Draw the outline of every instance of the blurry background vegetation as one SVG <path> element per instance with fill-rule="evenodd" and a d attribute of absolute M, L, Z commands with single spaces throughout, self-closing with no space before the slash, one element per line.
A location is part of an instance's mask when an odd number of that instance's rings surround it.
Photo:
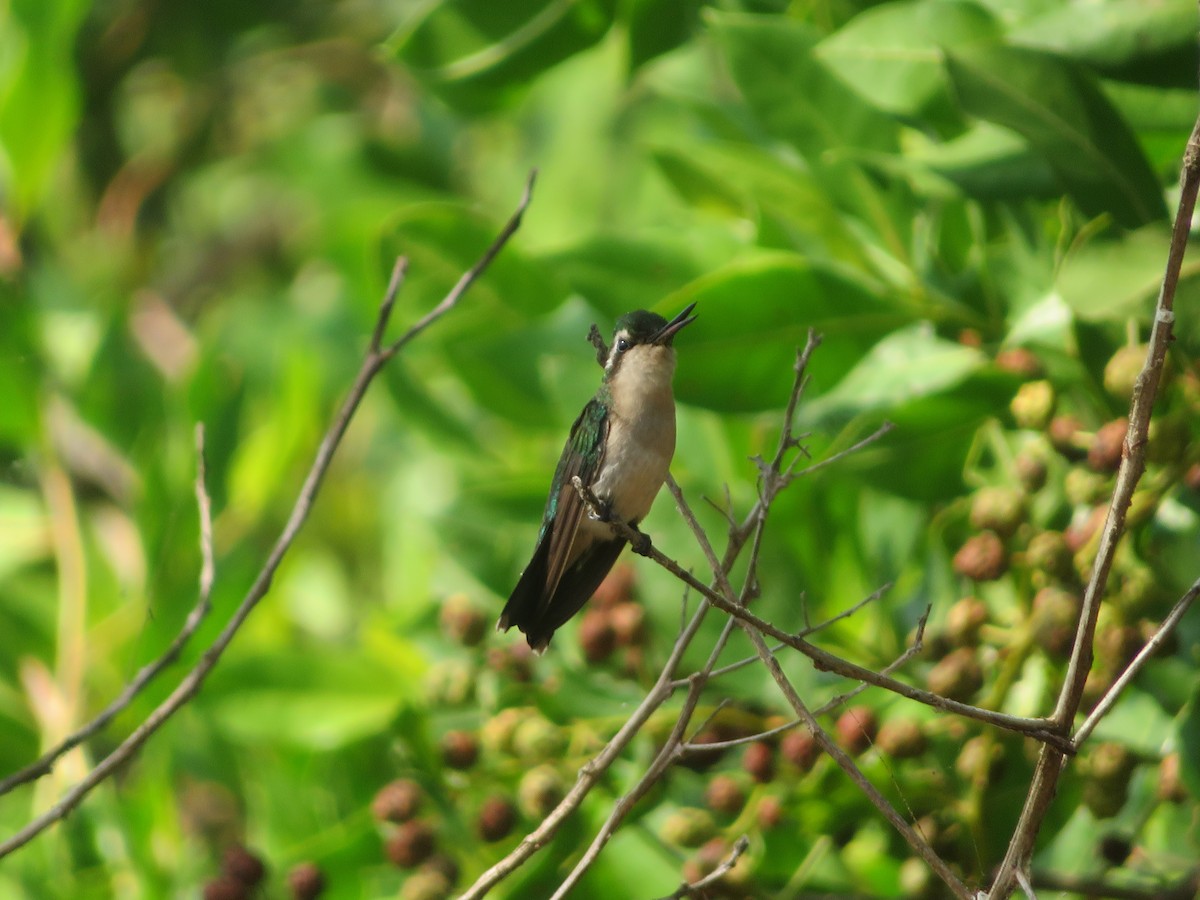
<path fill-rule="evenodd" d="M 10 0 L 0 12 L 0 774 L 16 769 L 101 707 L 176 634 L 194 600 L 199 562 L 192 423 L 206 424 L 218 567 L 213 613 L 184 660 L 193 660 L 243 594 L 287 514 L 320 435 L 359 362 L 394 255 L 412 260 L 394 328 L 428 310 L 495 235 L 534 165 L 542 173 L 524 227 L 464 304 L 391 364 L 354 421 L 305 534 L 201 695 L 68 821 L 0 865 L 3 897 L 189 897 L 237 866 L 228 848 L 244 842 L 268 867 L 263 896 L 289 897 L 287 872 L 304 860 L 321 868 L 331 897 L 438 896 L 467 883 L 512 845 L 640 697 L 675 637 L 680 587 L 640 559 L 617 599 L 628 628 L 595 618 L 598 646 L 569 625 L 538 661 L 489 626 L 531 551 L 547 482 L 570 422 L 599 380 L 586 329 L 639 306 L 670 314 L 694 300 L 700 320 L 679 339 L 680 440 L 673 471 L 718 538 L 725 522 L 700 496 L 743 513 L 754 500 L 752 456 L 773 447 L 795 347 L 811 326 L 824 334 L 802 416 L 815 457 L 844 447 L 889 418 L 899 427 L 875 448 L 793 487 L 772 513 L 758 612 L 786 628 L 835 613 L 890 581 L 886 598 L 825 634 L 825 645 L 879 668 L 901 651 L 921 610 L 932 604 L 933 645 L 907 677 L 1016 713 L 1045 712 L 1061 671 L 1061 644 L 1113 465 L 1095 434 L 1123 415 L 1138 352 L 1164 261 L 1179 160 L 1196 112 L 1196 10 L 1192 0 L 918 0 L 911 2 L 731 0 L 377 0 L 175 3 L 158 0 Z M 922 867 L 827 760 L 812 762 L 793 741 L 680 771 L 642 805 L 580 889 L 596 898 L 666 893 L 743 831 L 753 836 L 736 891 L 913 897 L 927 889 Z M 1039 867 L 1142 885 L 1181 874 L 1200 854 L 1195 616 L 1097 734 L 1105 753 L 1072 769 L 1044 832 Z M 863 765 L 973 881 L 998 862 L 1024 792 L 1031 758 L 1020 741 L 941 718 L 873 690 L 856 703 L 918 743 L 858 747 Z M 1178 340 L 1135 537 L 1124 548 L 1100 635 L 1110 676 L 1197 573 L 1200 285 L 1191 266 L 1180 291 Z M 543 896 L 654 747 L 647 735 L 551 846 L 497 895 Z M 94 743 L 38 784 L 0 799 L 6 835 L 43 808 L 170 691 L 176 667 Z M 720 735 L 764 728 L 785 711 L 766 675 L 755 666 L 720 680 L 709 697 L 737 699 Z M 666 500 L 645 523 L 659 548 L 700 570 L 704 562 Z M 815 701 L 845 687 L 789 657 L 787 668 Z"/>

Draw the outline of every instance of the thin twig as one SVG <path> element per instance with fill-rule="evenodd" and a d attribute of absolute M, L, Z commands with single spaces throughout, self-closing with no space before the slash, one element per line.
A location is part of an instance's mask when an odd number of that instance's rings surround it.
<path fill-rule="evenodd" d="M 972 706 L 910 685 L 839 657 L 779 628 L 702 583 L 672 559 L 651 546 L 645 554 L 655 562 L 700 593 L 714 606 L 764 634 L 800 652 L 811 659 L 819 670 L 830 671 L 847 678 L 860 680 L 937 709 L 986 723 L 999 728 L 1035 738 L 1066 753 L 1072 752 L 1069 739 L 1057 730 L 1057 724 L 1050 719 L 1021 717 Z M 630 541 L 637 540 L 639 533 L 624 523 L 614 519 L 608 523 L 621 536 Z"/>
<path fill-rule="evenodd" d="M 199 514 L 201 565 L 197 600 L 179 632 L 159 658 L 143 666 L 115 699 L 97 715 L 35 761 L 0 781 L 0 797 L 11 791 L 17 786 L 34 781 L 50 773 L 60 758 L 101 731 L 133 702 L 144 688 L 165 669 L 175 662 L 211 608 L 210 598 L 214 575 L 212 538 L 211 502 L 205 486 L 204 433 L 202 424 L 197 424 L 195 434 L 197 470 L 194 488 Z"/>
<path fill-rule="evenodd" d="M 1200 885 L 1200 867 L 1193 870 L 1177 882 L 1169 885 L 1158 883 L 1142 887 L 1115 884 L 1096 878 L 1082 878 L 1035 871 L 1030 880 L 1034 886 L 1057 892 L 1063 892 L 1091 898 L 1111 900 L 1194 900 Z"/>
<path fill-rule="evenodd" d="M 1072 743 L 1077 750 L 1086 741 L 1096 726 L 1113 706 L 1124 690 L 1134 679 L 1147 662 L 1167 640 L 1200 592 L 1200 580 L 1197 580 L 1175 605 L 1151 638 L 1108 690 L 1074 735 Z"/>
<path fill-rule="evenodd" d="M 0 844 L 0 859 L 23 846 L 51 825 L 67 816 L 87 795 L 127 761 L 158 730 L 195 695 L 250 613 L 268 592 L 277 569 L 304 524 L 336 450 L 370 383 L 385 363 L 409 341 L 451 309 L 516 230 L 530 199 L 534 177 L 531 173 L 518 208 L 478 262 L 457 284 L 432 312 L 423 317 L 388 348 L 379 349 L 405 270 L 405 262 L 398 259 L 379 311 L 370 346 L 349 393 L 319 447 L 289 518 L 260 572 L 222 631 L 168 697 L 127 737 L 61 798 L 59 802 Z"/>
<path fill-rule="evenodd" d="M 872 784 L 852 760 L 823 729 L 801 699 L 780 666 L 775 656 L 770 653 L 761 633 L 745 622 L 741 622 L 742 627 L 784 696 L 820 746 L 852 780 L 911 847 L 961 900 L 973 900 L 975 895 L 955 874 L 920 834 L 895 809 Z"/>
<path fill-rule="evenodd" d="M 792 708 L 824 751 L 833 758 L 889 822 L 961 900 L 972 900 L 973 894 L 961 881 L 925 840 L 895 809 L 870 782 L 857 766 L 821 727 L 815 717 L 803 702 L 766 643 L 760 630 L 739 618 L 738 623 L 749 638 L 757 654 Z M 693 530 L 693 535 L 710 560 L 714 556 L 707 536 L 693 516 L 685 516 Z M 724 595 L 721 599 L 733 609 L 745 610 L 733 601 L 733 593 L 726 580 L 718 578 L 723 584 Z M 767 509 L 765 507 L 756 532 L 761 533 L 761 523 L 765 521 Z M 752 573 L 747 573 L 747 582 L 753 577 Z"/>
<path fill-rule="evenodd" d="M 1092 659 L 1097 617 L 1133 495 L 1145 467 L 1148 430 L 1166 355 L 1172 339 L 1175 295 L 1200 187 L 1200 121 L 1198 117 L 1188 140 L 1183 159 L 1180 196 L 1163 280 L 1156 306 L 1146 361 L 1138 377 L 1132 399 L 1122 458 L 1091 575 L 1085 588 L 1082 607 L 1067 671 L 1052 718 L 1058 728 L 1069 727 L 1078 711 Z M 1038 834 L 1054 797 L 1066 759 L 1062 750 L 1044 745 L 1040 754 L 1022 813 L 988 895 L 991 900 L 1005 900 L 1014 892 L 1016 873 L 1028 868 Z"/>
<path fill-rule="evenodd" d="M 743 834 L 734 844 L 730 853 L 714 871 L 694 882 L 685 882 L 674 892 L 660 900 L 680 900 L 684 898 L 703 894 L 705 888 L 715 884 L 730 871 L 749 848 L 749 839 Z"/>
<path fill-rule="evenodd" d="M 658 678 L 643 700 L 605 747 L 580 769 L 575 784 L 559 804 L 507 855 L 487 870 L 461 895 L 460 900 L 479 900 L 551 840 L 568 816 L 578 808 L 606 770 L 616 760 L 653 714 L 674 692 L 673 684 L 676 671 L 685 651 L 698 631 L 710 607 L 707 602 L 702 601 L 676 642 Z"/>

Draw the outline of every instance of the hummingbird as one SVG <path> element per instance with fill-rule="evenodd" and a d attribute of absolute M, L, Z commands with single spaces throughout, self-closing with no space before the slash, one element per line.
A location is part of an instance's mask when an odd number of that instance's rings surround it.
<path fill-rule="evenodd" d="M 573 424 L 552 480 L 535 551 L 496 622 L 498 631 L 518 627 L 533 650 L 543 652 L 555 632 L 584 606 L 611 569 L 627 541 L 614 534 L 608 522 L 615 517 L 635 528 L 649 510 L 668 473 L 676 438 L 675 409 L 672 381 L 677 359 L 672 343 L 676 333 L 696 319 L 691 314 L 693 302 L 671 320 L 645 310 L 632 311 L 617 320 L 611 346 L 607 348 L 602 385 Z M 596 514 L 581 498 L 572 481 L 577 476 L 603 506 Z"/>

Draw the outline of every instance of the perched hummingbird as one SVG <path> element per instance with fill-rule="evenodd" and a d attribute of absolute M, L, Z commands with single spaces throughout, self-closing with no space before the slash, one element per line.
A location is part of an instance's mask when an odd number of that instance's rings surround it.
<path fill-rule="evenodd" d="M 544 650 L 554 633 L 588 601 L 612 567 L 627 541 L 614 535 L 605 517 L 616 517 L 634 527 L 646 516 L 668 473 L 675 446 L 676 429 L 672 380 L 677 359 L 671 343 L 677 332 L 694 320 L 692 303 L 670 321 L 645 309 L 629 313 L 619 318 L 606 360 L 603 382 L 574 423 L 554 475 L 534 553 L 505 606 L 497 623 L 498 631 L 517 626 L 535 652 Z M 602 518 L 593 515 L 571 482 L 577 475 L 604 506 Z"/>

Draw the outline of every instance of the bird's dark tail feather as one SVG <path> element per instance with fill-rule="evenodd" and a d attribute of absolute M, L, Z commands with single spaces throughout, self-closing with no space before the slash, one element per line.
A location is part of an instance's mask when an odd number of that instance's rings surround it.
<path fill-rule="evenodd" d="M 548 535 L 538 546 L 530 563 L 518 582 L 503 610 L 497 624 L 498 631 L 515 626 L 524 633 L 531 648 L 538 652 L 544 651 L 555 631 L 577 613 L 591 597 L 612 567 L 625 544 L 623 540 L 607 541 L 593 546 L 572 566 L 564 572 L 553 595 L 547 599 L 545 595 L 549 541 Z"/>

